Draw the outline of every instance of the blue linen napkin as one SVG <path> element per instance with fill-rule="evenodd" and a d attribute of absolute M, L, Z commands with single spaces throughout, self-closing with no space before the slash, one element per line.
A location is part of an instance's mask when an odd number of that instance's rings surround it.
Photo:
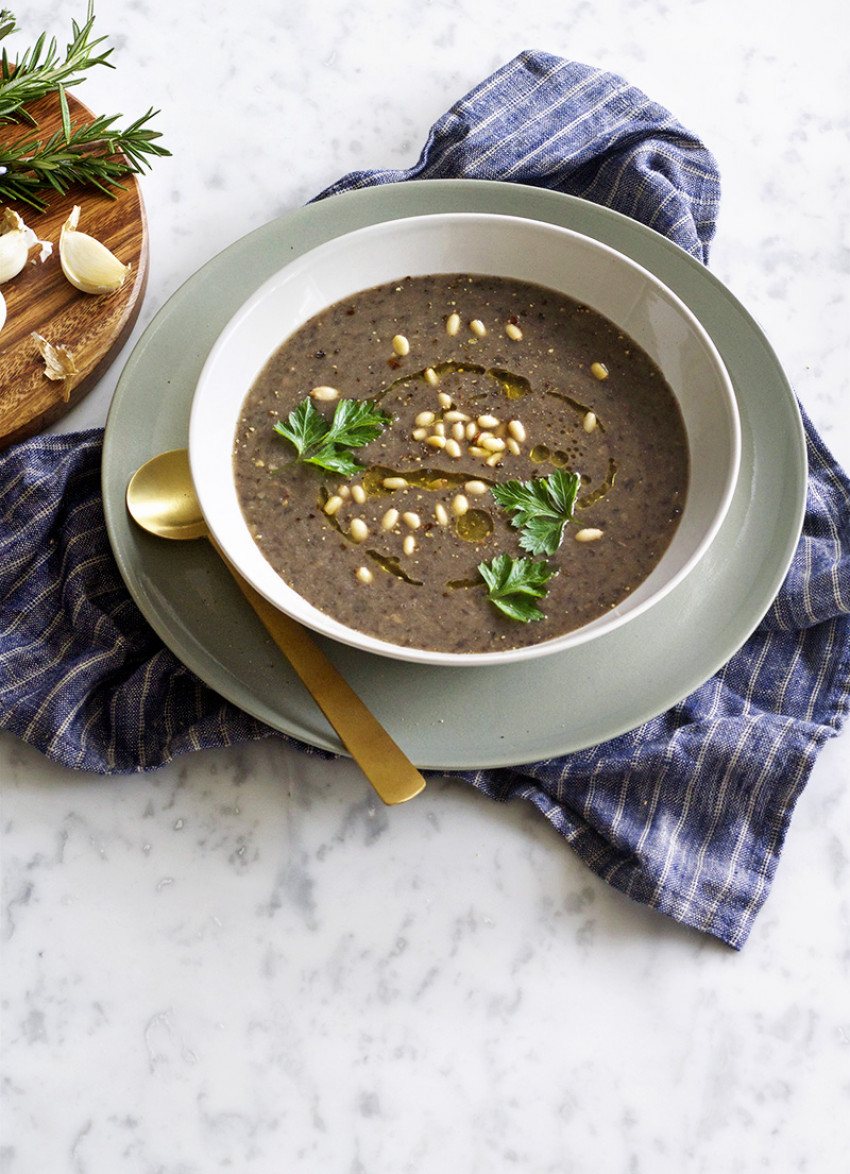
<path fill-rule="evenodd" d="M 589 868 L 626 896 L 740 949 L 769 891 L 794 807 L 822 746 L 845 722 L 850 690 L 850 484 L 805 417 L 810 474 L 804 531 L 789 574 L 762 625 L 719 673 L 669 712 L 610 742 L 564 757 L 510 769 L 457 773 L 494 800 L 524 798 L 538 807 Z M 0 456 L 0 726 L 69 768 L 113 775 L 152 769 L 188 751 L 280 735 L 223 700 L 180 663 L 146 624 L 122 582 L 106 536 L 100 493 L 101 429 L 29 440 Z M 615 208 L 662 233 L 705 263 L 715 227 L 720 187 L 715 162 L 701 142 L 647 96 L 616 75 L 539 52 L 524 52 L 483 82 L 435 124 L 416 166 L 406 171 L 364 171 L 347 175 L 316 198 L 382 183 L 449 177 L 496 179 L 547 187 Z"/>

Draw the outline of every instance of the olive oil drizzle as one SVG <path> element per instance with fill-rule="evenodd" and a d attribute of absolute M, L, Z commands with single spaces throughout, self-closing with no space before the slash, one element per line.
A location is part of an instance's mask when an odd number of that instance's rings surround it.
<path fill-rule="evenodd" d="M 605 482 L 589 493 L 584 495 L 576 501 L 576 508 L 581 509 L 585 509 L 595 504 L 603 498 L 613 487 L 617 471 L 617 462 L 613 458 L 609 458 L 607 476 Z"/>
<path fill-rule="evenodd" d="M 415 579 L 408 575 L 402 567 L 398 558 L 393 556 L 385 555 L 377 551 L 370 549 L 366 551 L 367 556 L 384 570 L 399 579 L 412 586 L 423 586 L 423 581 Z"/>

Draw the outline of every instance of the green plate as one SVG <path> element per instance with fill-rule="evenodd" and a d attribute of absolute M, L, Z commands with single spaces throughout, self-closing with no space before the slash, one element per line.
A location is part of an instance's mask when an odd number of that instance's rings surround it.
<path fill-rule="evenodd" d="M 508 766 L 553 757 L 605 741 L 654 717 L 689 694 L 717 671 L 756 629 L 782 583 L 799 539 L 805 508 L 807 470 L 804 430 L 795 398 L 769 342 L 745 309 L 705 267 L 659 235 L 622 215 L 576 198 L 521 185 L 469 180 L 428 181 L 394 184 L 352 192 L 303 207 L 258 229 L 215 257 L 177 291 L 143 334 L 121 375 L 107 421 L 103 465 L 103 494 L 109 537 L 123 578 L 140 609 L 168 647 L 220 695 L 278 730 L 319 748 L 345 753 L 335 734 L 269 638 L 206 542 L 177 543 L 151 538 L 129 521 L 124 504 L 125 488 L 135 468 L 160 451 L 186 445 L 191 398 L 200 369 L 219 332 L 247 297 L 282 265 L 319 243 L 369 223 L 445 210 L 492 212 L 548 221 L 597 238 L 641 263 L 668 284 L 701 319 L 724 359 L 738 397 L 743 437 L 741 474 L 731 507 L 718 537 L 692 574 L 657 606 L 602 639 L 559 654 L 498 668 L 453 668 L 410 665 L 323 641 L 332 659 L 410 758 L 422 769 L 450 770 Z"/>

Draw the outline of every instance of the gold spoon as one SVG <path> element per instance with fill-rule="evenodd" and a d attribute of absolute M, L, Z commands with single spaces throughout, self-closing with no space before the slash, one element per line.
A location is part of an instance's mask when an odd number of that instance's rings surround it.
<path fill-rule="evenodd" d="M 186 449 L 162 453 L 141 466 L 130 480 L 126 493 L 126 504 L 131 517 L 147 532 L 169 539 L 208 538 L 265 627 L 296 672 L 343 743 L 385 804 L 391 805 L 404 802 L 423 791 L 425 780 L 323 653 L 305 628 L 269 603 L 236 571 L 207 530 L 193 484 Z"/>

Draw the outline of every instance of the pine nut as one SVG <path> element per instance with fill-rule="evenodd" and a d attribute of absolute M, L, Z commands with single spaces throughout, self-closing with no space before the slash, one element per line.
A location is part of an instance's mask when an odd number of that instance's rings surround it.
<path fill-rule="evenodd" d="M 323 508 L 326 515 L 331 516 L 335 514 L 343 505 L 343 498 L 338 495 L 333 495 L 328 499 Z"/>
<path fill-rule="evenodd" d="M 421 520 L 418 514 L 412 511 L 407 511 L 402 516 L 402 520 L 410 529 L 418 529 L 421 525 Z"/>
<path fill-rule="evenodd" d="M 367 496 L 365 488 L 361 484 L 357 483 L 351 487 L 351 495 L 353 499 L 357 504 L 361 504 L 365 503 Z"/>
<path fill-rule="evenodd" d="M 460 316 L 456 313 L 451 313 L 448 317 L 446 323 L 446 330 L 448 334 L 452 336 L 457 335 L 460 327 Z"/>
<path fill-rule="evenodd" d="M 444 452 L 450 457 L 454 459 L 460 458 L 462 454 L 462 450 L 457 440 L 453 438 L 450 438 L 446 440 Z"/>
<path fill-rule="evenodd" d="M 394 490 L 406 488 L 408 485 L 408 481 L 403 477 L 387 477 L 382 480 L 383 487 L 390 490 Z"/>
<path fill-rule="evenodd" d="M 435 422 L 433 426 L 433 431 L 434 435 L 442 436 L 445 437 L 446 431 L 444 421 L 440 420 Z"/>
<path fill-rule="evenodd" d="M 452 410 L 446 411 L 443 418 L 447 423 L 455 423 L 460 422 L 465 423 L 470 419 L 466 413 L 453 408 Z"/>
<path fill-rule="evenodd" d="M 446 525 L 449 521 L 449 516 L 443 504 L 438 502 L 435 507 L 435 515 L 439 524 L 442 525 Z"/>
<path fill-rule="evenodd" d="M 346 499 L 350 496 L 351 492 L 350 487 L 346 484 L 341 484 L 337 489 L 337 494 L 344 499 Z"/>
<path fill-rule="evenodd" d="M 416 541 L 413 534 L 406 536 L 403 542 L 403 552 L 407 555 L 412 555 L 416 549 Z"/>
<path fill-rule="evenodd" d="M 398 334 L 393 337 L 392 343 L 393 349 L 397 355 L 403 357 L 409 355 L 410 347 L 408 339 L 402 335 Z"/>
<path fill-rule="evenodd" d="M 420 412 L 415 418 L 414 423 L 419 427 L 424 427 L 432 425 L 436 418 L 435 413 L 429 410 Z"/>
<path fill-rule="evenodd" d="M 466 432 L 464 422 L 458 421 L 452 425 L 451 434 L 455 441 L 460 441 L 465 439 Z"/>
<path fill-rule="evenodd" d="M 500 464 L 503 457 L 503 452 L 493 452 L 487 459 L 485 463 L 490 467 L 495 467 Z"/>
<path fill-rule="evenodd" d="M 442 409 L 452 409 L 452 400 L 451 396 L 444 392 L 439 392 L 437 398 Z"/>
<path fill-rule="evenodd" d="M 485 436 L 479 440 L 479 446 L 491 453 L 503 452 L 505 448 L 505 441 L 498 437 L 490 436 Z"/>
<path fill-rule="evenodd" d="M 381 525 L 384 530 L 392 530 L 397 523 L 400 515 L 398 510 L 394 508 L 390 508 L 385 513 L 381 521 Z"/>
<path fill-rule="evenodd" d="M 469 323 L 469 327 L 472 333 L 479 337 L 486 335 L 486 328 L 483 322 L 479 319 L 474 319 Z"/>
<path fill-rule="evenodd" d="M 355 573 L 358 580 L 364 584 L 368 584 L 372 583 L 374 577 L 372 572 L 367 566 L 360 566 Z"/>
<path fill-rule="evenodd" d="M 412 438 L 418 441 L 422 441 L 426 439 L 429 434 L 427 427 L 418 427 L 412 433 Z"/>
<path fill-rule="evenodd" d="M 595 413 L 591 411 L 588 411 L 583 418 L 583 428 L 586 433 L 591 433 L 597 428 L 597 418 Z"/>
<path fill-rule="evenodd" d="M 481 495 L 487 492 L 487 486 L 484 481 L 476 480 L 472 480 L 465 483 L 463 487 L 467 493 L 475 495 Z"/>
<path fill-rule="evenodd" d="M 507 448 L 513 455 L 520 455 L 521 451 L 521 447 L 517 440 L 512 437 L 508 437 L 506 441 Z"/>
<path fill-rule="evenodd" d="M 339 396 L 339 391 L 331 386 L 321 385 L 313 388 L 310 393 L 311 398 L 320 401 L 331 401 L 336 400 Z"/>
<path fill-rule="evenodd" d="M 492 429 L 497 427 L 500 423 L 499 418 L 489 414 L 478 416 L 477 421 L 478 427 L 481 429 Z"/>
<path fill-rule="evenodd" d="M 446 441 L 444 437 L 437 435 L 431 435 L 426 438 L 425 443 L 431 447 L 437 449 L 445 449 Z"/>
<path fill-rule="evenodd" d="M 368 527 L 365 521 L 359 517 L 352 520 L 349 531 L 349 535 L 355 542 L 359 543 L 365 540 L 369 533 Z"/>
<path fill-rule="evenodd" d="M 505 333 L 512 341 L 520 341 L 523 337 L 521 329 L 514 323 L 509 322 L 505 327 Z"/>
<path fill-rule="evenodd" d="M 603 536 L 603 530 L 595 528 L 584 528 L 577 531 L 574 536 L 575 541 L 585 543 L 600 540 Z"/>
<path fill-rule="evenodd" d="M 525 442 L 527 436 L 525 427 L 520 420 L 514 419 L 509 422 L 508 427 L 508 432 L 517 442 L 521 443 Z"/>
<path fill-rule="evenodd" d="M 427 383 L 431 386 L 436 386 L 439 381 L 439 377 L 433 367 L 427 367 L 424 372 L 424 377 Z"/>
<path fill-rule="evenodd" d="M 459 517 L 464 515 L 469 510 L 469 503 L 467 498 L 463 494 L 459 494 L 454 497 L 451 504 L 454 514 Z"/>
<path fill-rule="evenodd" d="M 591 364 L 590 370 L 596 379 L 601 380 L 607 379 L 609 373 L 607 368 L 602 362 L 595 362 Z"/>
<path fill-rule="evenodd" d="M 465 434 L 467 439 L 473 439 L 476 435 L 478 430 L 475 422 L 470 421 L 465 428 Z"/>
<path fill-rule="evenodd" d="M 485 458 L 490 455 L 487 449 L 477 446 L 470 446 L 468 451 L 471 456 L 481 458 Z"/>

